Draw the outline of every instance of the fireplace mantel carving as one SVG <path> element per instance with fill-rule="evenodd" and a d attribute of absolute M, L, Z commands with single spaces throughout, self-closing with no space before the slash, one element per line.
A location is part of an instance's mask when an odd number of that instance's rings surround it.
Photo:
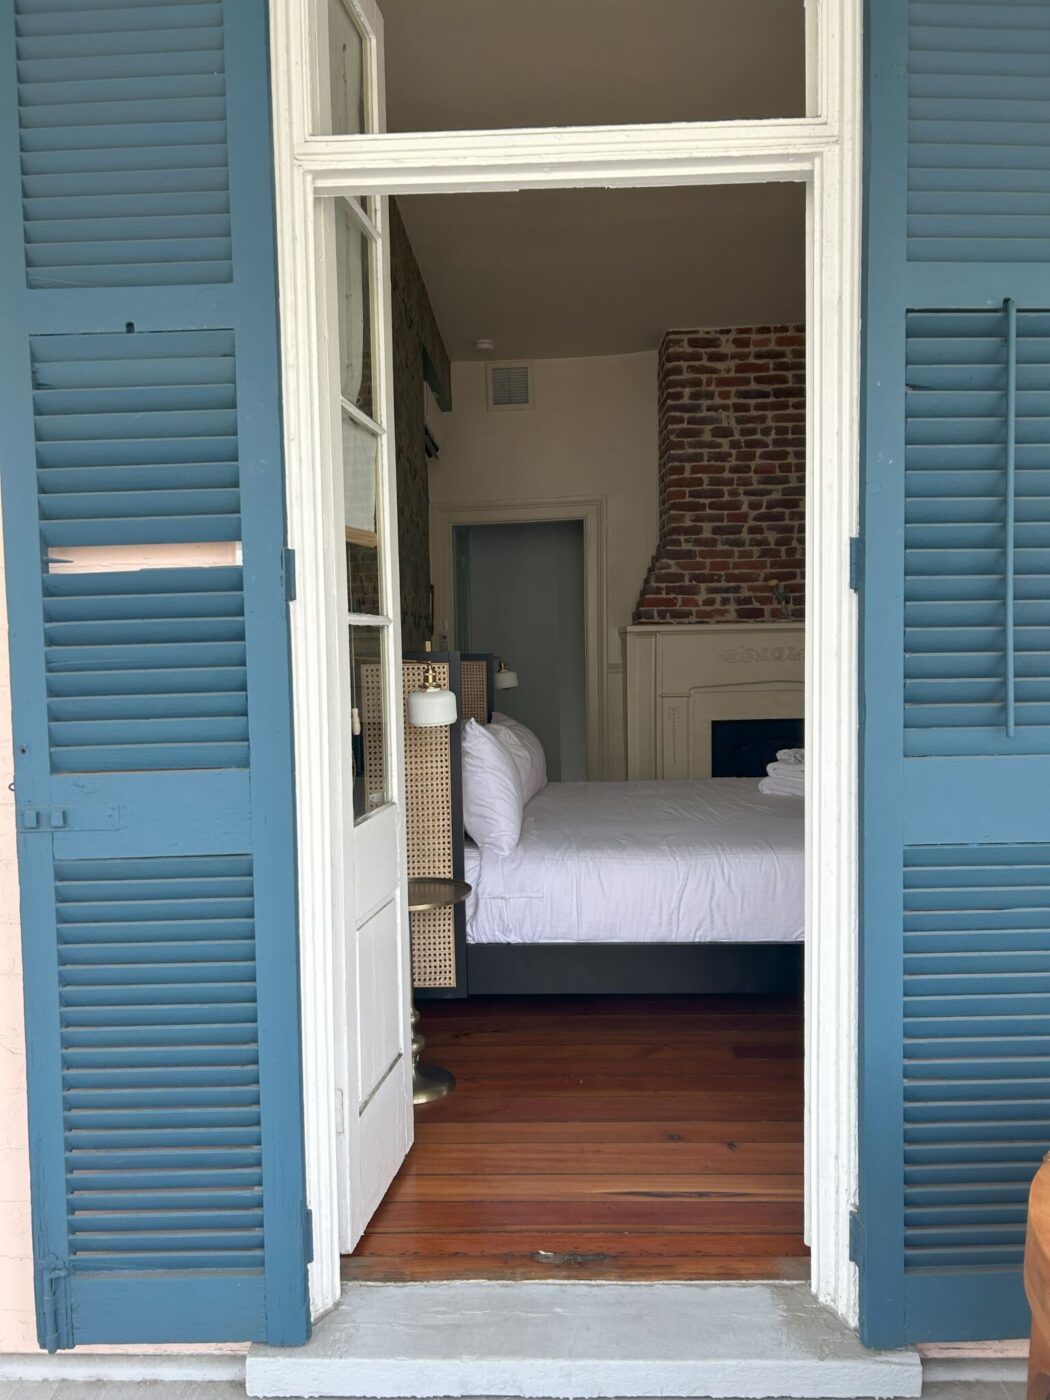
<path fill-rule="evenodd" d="M 630 780 L 710 777 L 712 724 L 722 720 L 801 718 L 804 700 L 804 627 L 797 623 L 634 625 L 623 630 L 624 655 L 627 771 Z"/>

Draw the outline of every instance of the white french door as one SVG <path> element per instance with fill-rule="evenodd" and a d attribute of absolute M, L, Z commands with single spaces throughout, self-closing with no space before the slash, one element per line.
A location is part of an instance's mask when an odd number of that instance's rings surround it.
<path fill-rule="evenodd" d="M 336 947 L 336 1033 L 342 1059 L 337 1090 L 340 1104 L 336 1178 L 340 1251 L 352 1250 L 412 1144 L 408 923 L 404 855 L 400 602 L 398 581 L 387 197 L 337 197 L 317 202 L 322 269 L 318 284 L 321 394 L 334 470 L 338 515 L 330 521 L 345 568 L 338 590 L 344 695 L 342 761 L 343 830 L 346 849 L 343 934 Z M 327 20 L 317 46 L 323 129 L 334 134 L 359 134 L 383 130 L 382 19 L 371 0 L 327 0 Z"/>

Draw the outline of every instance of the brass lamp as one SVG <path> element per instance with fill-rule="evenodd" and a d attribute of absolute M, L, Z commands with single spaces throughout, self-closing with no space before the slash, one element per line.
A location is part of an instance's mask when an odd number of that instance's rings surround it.
<path fill-rule="evenodd" d="M 440 685 L 433 664 L 428 663 L 422 688 L 409 693 L 407 701 L 408 722 L 417 727 L 430 727 L 449 726 L 457 722 L 458 714 L 457 700 L 454 693 Z"/>

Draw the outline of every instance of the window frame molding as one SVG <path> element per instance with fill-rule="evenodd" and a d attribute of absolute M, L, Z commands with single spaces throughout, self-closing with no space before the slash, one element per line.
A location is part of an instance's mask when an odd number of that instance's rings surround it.
<path fill-rule="evenodd" d="M 271 48 L 288 534 L 298 559 L 298 600 L 291 610 L 296 746 L 307 1175 L 316 1242 L 310 1292 L 315 1316 L 339 1297 L 338 1165 L 341 1008 L 334 988 L 339 944 L 352 919 L 352 835 L 344 832 L 339 751 L 344 717 L 337 672 L 336 564 L 324 515 L 334 496 L 322 388 L 328 351 L 319 332 L 318 299 L 325 269 L 319 197 L 793 181 L 807 185 L 807 738 L 811 755 L 807 765 L 806 1236 L 812 1250 L 812 1291 L 853 1325 L 857 1318 L 857 1271 L 849 1256 L 849 1216 L 856 1203 L 858 1080 L 858 648 L 856 600 L 849 581 L 850 538 L 857 533 L 859 490 L 863 0 L 806 0 L 807 96 L 810 114 L 801 119 L 318 137 L 319 96 L 311 75 L 324 18 L 320 0 L 270 0 Z M 348 0 L 369 25 L 381 23 L 374 0 Z M 380 103 L 383 74 L 372 71 Z"/>

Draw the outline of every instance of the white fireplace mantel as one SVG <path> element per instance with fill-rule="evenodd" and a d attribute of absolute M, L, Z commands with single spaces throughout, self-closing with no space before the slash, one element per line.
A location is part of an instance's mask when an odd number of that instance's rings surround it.
<path fill-rule="evenodd" d="M 803 717 L 805 626 L 795 622 L 773 623 L 726 623 L 631 626 L 623 629 L 627 760 L 629 780 L 692 778 L 711 776 L 711 725 L 717 720 Z"/>

